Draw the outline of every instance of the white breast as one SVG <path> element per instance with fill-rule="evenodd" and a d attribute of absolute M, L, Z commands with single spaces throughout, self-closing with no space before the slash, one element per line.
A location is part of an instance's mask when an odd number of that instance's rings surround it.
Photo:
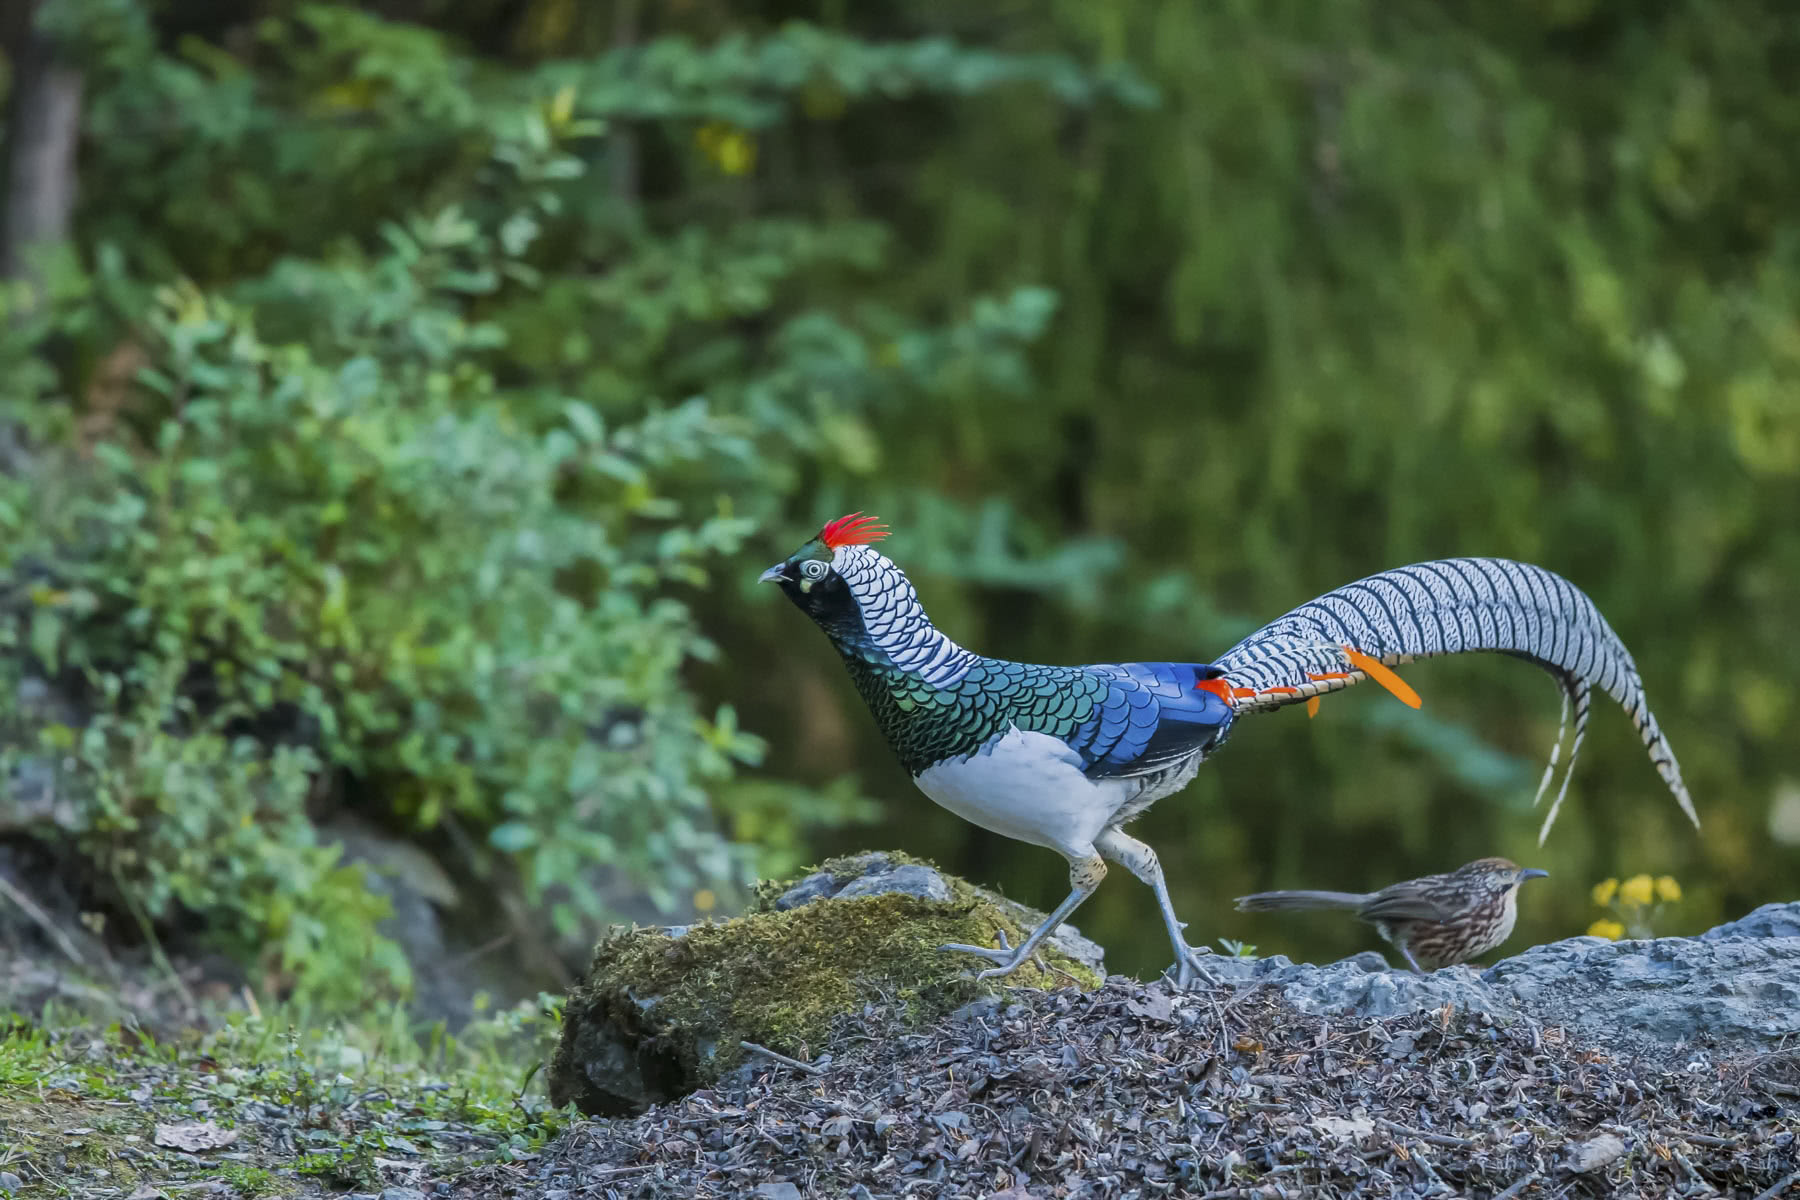
<path fill-rule="evenodd" d="M 1137 785 L 1127 780 L 1090 781 L 1081 771 L 1081 757 L 1056 737 L 1012 728 L 969 756 L 937 763 L 914 778 L 920 789 L 939 805 L 981 827 L 1010 838 L 1058 850 L 1066 856 L 1080 858 L 1093 853 L 1093 843 Z"/>

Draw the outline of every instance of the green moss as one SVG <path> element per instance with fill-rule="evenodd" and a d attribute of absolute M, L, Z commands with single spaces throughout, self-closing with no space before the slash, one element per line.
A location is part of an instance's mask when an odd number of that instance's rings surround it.
<path fill-rule="evenodd" d="M 597 946 L 589 978 L 570 995 L 550 1081 L 553 1102 L 575 1102 L 588 1112 L 620 1113 L 706 1085 L 743 1060 L 745 1039 L 796 1055 L 807 1056 L 824 1040 L 834 1019 L 875 999 L 893 1006 L 906 1022 L 924 1022 L 1003 985 L 1040 987 L 1099 986 L 1093 970 L 1045 946 L 1040 955 L 1048 970 L 1029 963 L 1004 980 L 983 985 L 972 977 L 983 961 L 937 948 L 949 942 L 994 946 L 1001 930 L 1015 946 L 1029 931 L 1013 912 L 947 874 L 953 898 L 944 902 L 893 893 L 847 899 L 821 899 L 786 912 L 773 911 L 773 902 L 794 880 L 761 886 L 752 912 L 735 920 L 693 925 L 679 938 L 651 928 L 618 933 Z M 857 859 L 837 859 L 817 868 L 849 879 L 861 874 Z M 886 856 L 894 863 L 919 863 L 900 855 Z"/>

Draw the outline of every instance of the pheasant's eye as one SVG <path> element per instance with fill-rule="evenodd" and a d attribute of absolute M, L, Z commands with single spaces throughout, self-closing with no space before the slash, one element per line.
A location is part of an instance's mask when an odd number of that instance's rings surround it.
<path fill-rule="evenodd" d="M 822 579 L 827 573 L 829 569 L 828 564 L 820 560 L 814 560 L 806 561 L 801 568 L 804 576 L 809 579 L 815 580 Z"/>

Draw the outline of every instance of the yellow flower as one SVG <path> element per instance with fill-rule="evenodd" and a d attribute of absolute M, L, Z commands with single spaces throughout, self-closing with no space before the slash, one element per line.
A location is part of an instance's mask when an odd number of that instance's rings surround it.
<path fill-rule="evenodd" d="M 1680 885 L 1672 876 L 1664 875 L 1657 878 L 1655 882 L 1655 890 L 1657 898 L 1666 902 L 1673 902 L 1681 899 L 1682 893 Z"/>
<path fill-rule="evenodd" d="M 703 126 L 695 133 L 695 143 L 706 157 L 726 175 L 743 175 L 749 173 L 755 165 L 757 150 L 756 141 L 751 135 L 724 123 L 714 121 Z"/>
<path fill-rule="evenodd" d="M 1651 877 L 1646 874 L 1639 874 L 1624 881 L 1619 888 L 1618 897 L 1621 902 L 1630 905 L 1641 906 L 1648 905 L 1654 898 L 1654 883 Z"/>
<path fill-rule="evenodd" d="M 1591 895 L 1595 905 L 1604 907 L 1610 903 L 1619 888 L 1619 881 L 1615 878 L 1609 878 L 1593 886 Z"/>
<path fill-rule="evenodd" d="M 695 892 L 692 898 L 694 908 L 701 913 L 709 913 L 717 906 L 717 896 L 712 890 L 703 888 Z"/>
<path fill-rule="evenodd" d="M 1586 932 L 1588 936 L 1594 936 L 1616 941 L 1626 933 L 1624 927 L 1620 922 L 1609 919 L 1600 919 L 1592 923 Z"/>

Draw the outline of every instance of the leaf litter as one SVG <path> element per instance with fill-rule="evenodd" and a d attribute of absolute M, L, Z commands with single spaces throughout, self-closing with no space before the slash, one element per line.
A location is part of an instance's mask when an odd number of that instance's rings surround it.
<path fill-rule="evenodd" d="M 458 1184 L 459 1196 L 486 1196 L 495 1188 L 600 1198 L 784 1196 L 1043 1198 L 1501 1196 L 1760 1196 L 1800 1167 L 1799 1055 L 1720 1059 L 1691 1048 L 1648 1059 L 1615 1054 L 1551 1028 L 1447 1010 L 1386 1019 L 1302 1015 L 1268 990 L 1183 994 L 1114 977 L 1099 992 L 1013 990 L 913 1032 L 877 1005 L 839 1024 L 829 1044 L 813 1048 L 821 1077 L 759 1061 L 716 1086 L 636 1117 L 581 1121 L 547 1147 L 540 1163 L 484 1166 Z"/>

